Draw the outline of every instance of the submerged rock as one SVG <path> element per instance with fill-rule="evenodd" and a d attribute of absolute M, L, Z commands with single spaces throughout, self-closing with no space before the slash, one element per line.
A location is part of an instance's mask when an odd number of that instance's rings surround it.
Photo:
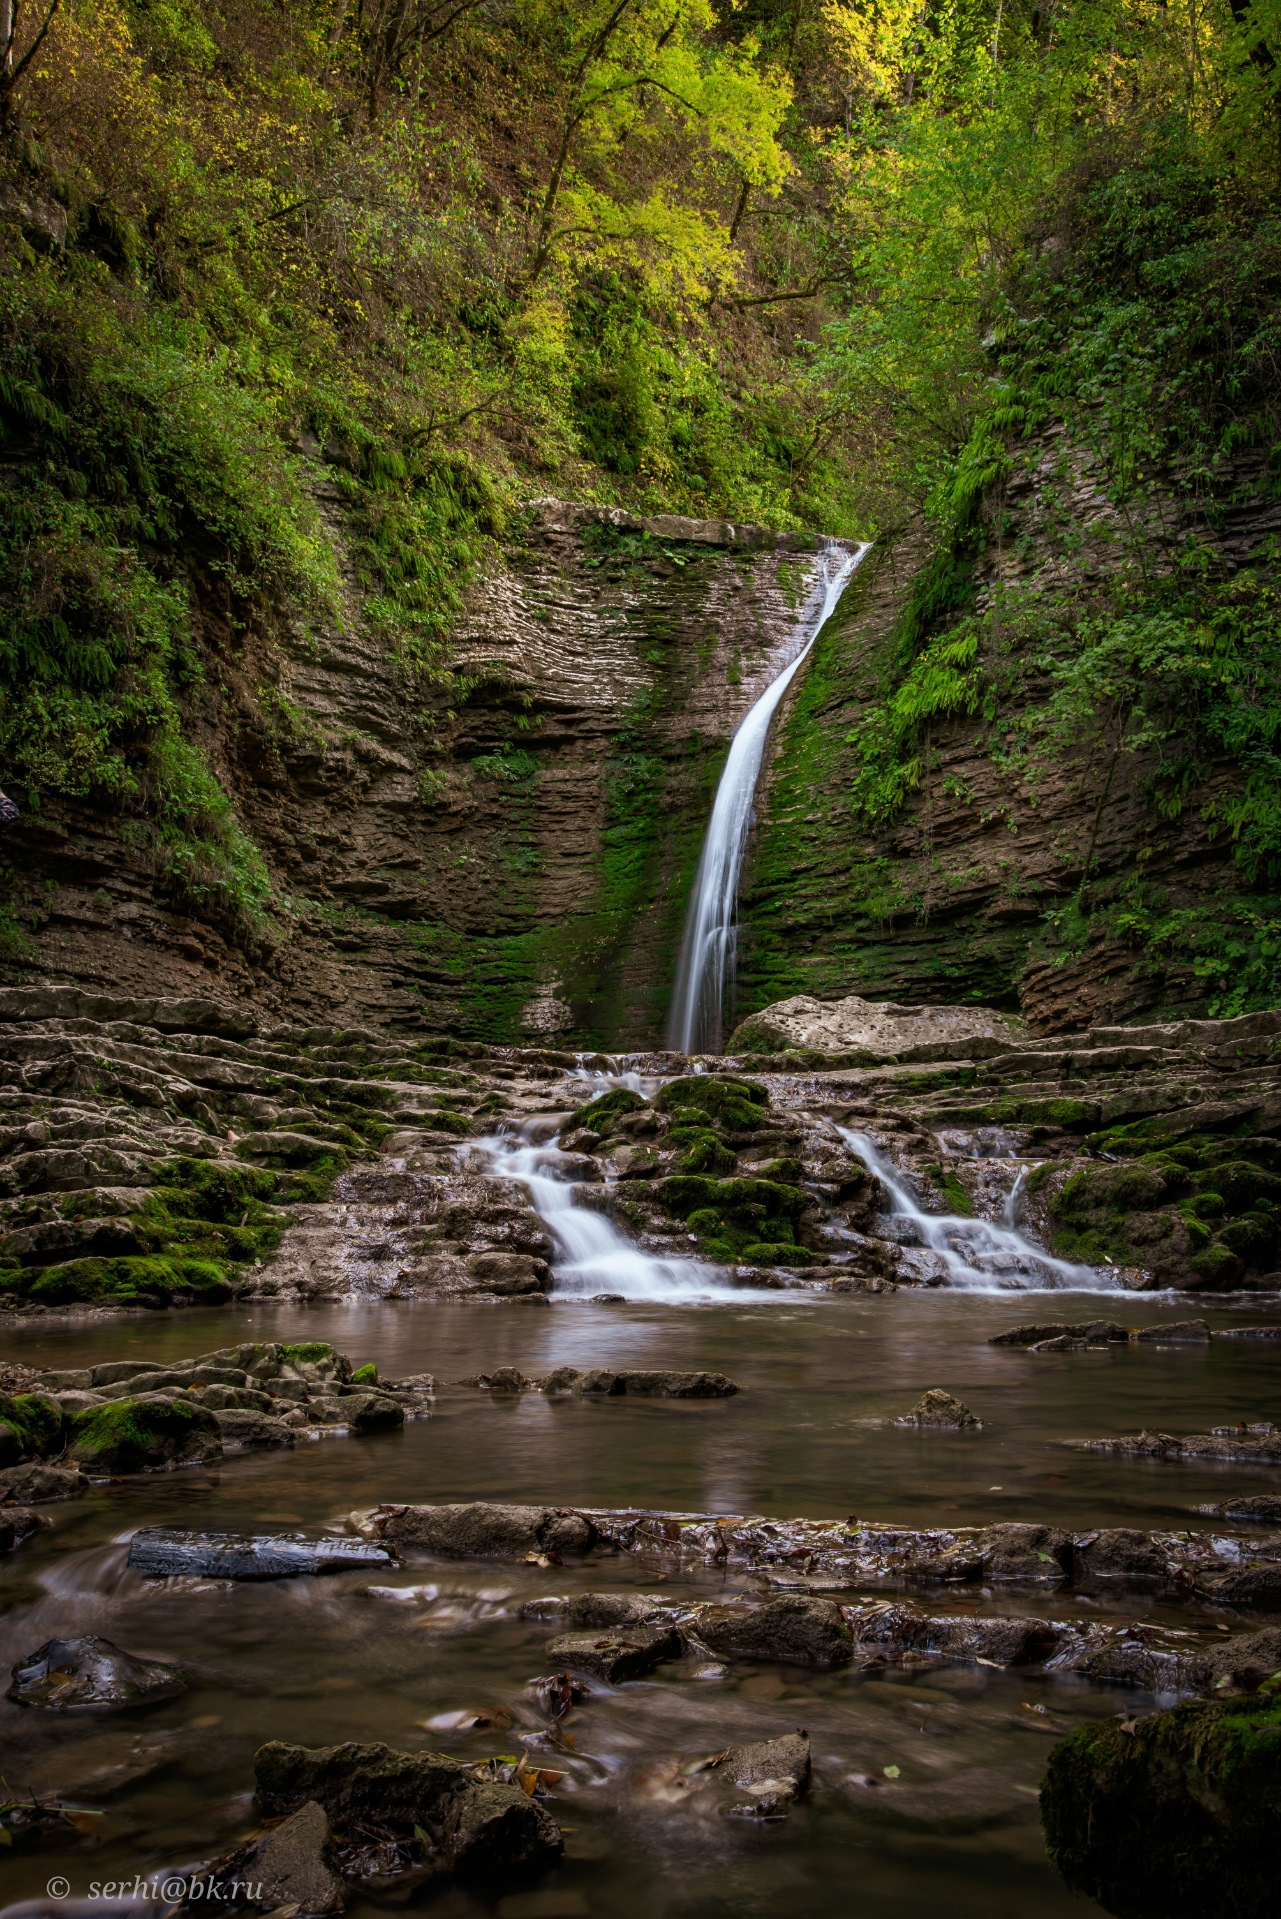
<path fill-rule="evenodd" d="M 688 1398 L 724 1398 L 737 1394 L 740 1390 L 736 1383 L 721 1373 L 651 1370 L 614 1371 L 596 1370 L 579 1373 L 576 1390 L 584 1395 L 633 1396 Z"/>
<path fill-rule="evenodd" d="M 558 1637 L 547 1647 L 549 1657 L 557 1666 L 592 1673 L 612 1685 L 643 1677 L 661 1662 L 680 1657 L 683 1649 L 680 1636 L 673 1627 L 635 1626 L 575 1631 Z"/>
<path fill-rule="evenodd" d="M 1131 1336 L 1136 1342 L 1153 1343 L 1209 1343 L 1212 1335 L 1207 1321 L 1200 1319 L 1194 1319 L 1136 1329 Z"/>
<path fill-rule="evenodd" d="M 186 1690 L 186 1681 L 175 1668 L 160 1663 L 137 1660 L 100 1636 L 89 1635 L 76 1639 L 53 1639 L 14 1666 L 6 1697 L 23 1706 L 60 1710 L 95 1707 L 134 1707 L 176 1697 Z"/>
<path fill-rule="evenodd" d="M 559 1829 L 544 1808 L 517 1786 L 477 1781 L 466 1766 L 437 1752 L 400 1753 L 384 1744 L 350 1743 L 313 1750 L 271 1741 L 255 1754 L 256 1807 L 264 1818 L 294 1813 L 311 1801 L 322 1807 L 337 1834 L 362 1832 L 370 1825 L 387 1835 L 396 1860 L 392 1872 L 376 1872 L 381 1890 L 390 1890 L 387 1881 L 424 1865 L 488 1881 L 520 1880 L 556 1864 L 564 1847 Z"/>
<path fill-rule="evenodd" d="M 380 1508 L 370 1521 L 374 1533 L 394 1549 L 416 1548 L 445 1557 L 517 1559 L 531 1552 L 563 1554 L 588 1552 L 599 1537 L 594 1523 L 576 1510 L 480 1503 L 438 1506 L 421 1505 Z"/>
<path fill-rule="evenodd" d="M 766 1819 L 785 1818 L 794 1799 L 808 1792 L 811 1780 L 810 1742 L 807 1733 L 799 1732 L 773 1740 L 757 1742 L 729 1749 L 719 1763 L 722 1777 L 749 1794 L 748 1799 L 727 1808 L 729 1815 Z"/>
<path fill-rule="evenodd" d="M 1217 1504 L 1204 1505 L 1191 1510 L 1202 1516 L 1236 1518 L 1256 1521 L 1265 1524 L 1281 1525 L 1281 1494 L 1263 1494 L 1234 1497 Z"/>
<path fill-rule="evenodd" d="M 253 1581 L 352 1570 L 383 1570 L 395 1564 L 394 1555 L 383 1547 L 358 1539 L 335 1537 L 309 1539 L 303 1534 L 256 1536 L 146 1528 L 133 1535 L 127 1565 L 148 1577 L 201 1576 L 240 1581 Z"/>
<path fill-rule="evenodd" d="M 733 1604 L 700 1607 L 695 1616 L 696 1636 L 720 1656 L 788 1662 L 825 1667 L 848 1662 L 852 1654 L 852 1636 L 839 1607 L 829 1600 L 799 1595 L 786 1595 L 757 1608 Z"/>
<path fill-rule="evenodd" d="M 1071 1535 L 1057 1528 L 1011 1523 L 987 1528 L 982 1536 L 982 1569 L 984 1577 L 995 1580 L 1017 1579 L 1028 1580 L 1061 1579 L 1069 1573 L 1073 1564 L 1074 1543 Z"/>
<path fill-rule="evenodd" d="M 901 1426 L 936 1427 L 954 1429 L 981 1429 L 982 1422 L 956 1397 L 941 1389 L 930 1389 L 925 1392 L 910 1413 L 898 1418 L 894 1423 Z"/>
<path fill-rule="evenodd" d="M 1255 1463 L 1281 1462 L 1281 1431 L 1271 1424 L 1216 1429 L 1208 1434 L 1195 1434 L 1182 1437 L 1143 1430 L 1138 1435 L 1109 1439 L 1093 1439 L 1076 1442 L 1083 1449 L 1132 1457 L 1175 1461 L 1187 1458 L 1208 1458 Z"/>
<path fill-rule="evenodd" d="M 1120 1919 L 1262 1919 L 1276 1904 L 1276 1807 L 1281 1798 L 1281 1705 L 1271 1696 L 1257 1704 L 1192 1703 L 1136 1721 L 1097 1721 L 1082 1727 L 1052 1751 L 1041 1795 L 1042 1820 L 1051 1857 L 1070 1889 L 1091 1897 Z"/>

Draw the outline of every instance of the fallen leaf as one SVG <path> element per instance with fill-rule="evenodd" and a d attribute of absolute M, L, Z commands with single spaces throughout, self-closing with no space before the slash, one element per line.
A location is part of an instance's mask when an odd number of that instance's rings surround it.
<path fill-rule="evenodd" d="M 1022 1709 L 1041 1716 L 1045 1717 L 1049 1716 L 1048 1708 L 1042 1703 L 1032 1704 L 1028 1702 L 1021 1702 Z"/>
<path fill-rule="evenodd" d="M 896 1779 L 900 1777 L 900 1768 L 896 1765 L 887 1765 L 883 1769 L 884 1776 L 891 1779 Z"/>

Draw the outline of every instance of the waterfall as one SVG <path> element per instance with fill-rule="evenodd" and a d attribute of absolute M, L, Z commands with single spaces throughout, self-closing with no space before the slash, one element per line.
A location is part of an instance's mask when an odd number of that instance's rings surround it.
<path fill-rule="evenodd" d="M 1006 1224 L 999 1226 L 974 1217 L 928 1214 L 921 1208 L 904 1174 L 890 1162 L 870 1136 L 838 1125 L 834 1128 L 851 1150 L 881 1182 L 889 1196 L 894 1215 L 913 1231 L 918 1242 L 939 1256 L 947 1269 L 949 1286 L 970 1291 L 1037 1290 L 1119 1291 L 1120 1283 L 1113 1273 L 1059 1259 L 1032 1243 L 1014 1226 L 1014 1199 L 1026 1173 L 1020 1173 L 1006 1207 Z"/>
<path fill-rule="evenodd" d="M 870 549 L 870 542 L 852 550 L 833 543 L 820 550 L 814 581 L 801 612 L 798 650 L 748 712 L 735 734 L 717 790 L 688 909 L 669 1025 L 669 1043 L 685 1053 L 719 1050 L 723 1042 L 723 1011 L 733 987 L 737 933 L 735 913 L 739 877 L 753 814 L 753 800 L 773 714 L 817 636 L 838 603 L 848 579 Z"/>
<path fill-rule="evenodd" d="M 748 1302 L 763 1298 L 772 1304 L 778 1295 L 731 1284 L 718 1267 L 689 1255 L 662 1257 L 646 1253 L 625 1236 L 604 1212 L 580 1203 L 576 1187 L 565 1178 L 566 1157 L 557 1147 L 545 1120 L 526 1121 L 516 1136 L 500 1133 L 474 1143 L 490 1174 L 519 1180 L 525 1185 L 534 1207 L 557 1243 L 554 1292 L 563 1297 L 609 1294 L 631 1300 L 676 1304 L 716 1299 Z"/>

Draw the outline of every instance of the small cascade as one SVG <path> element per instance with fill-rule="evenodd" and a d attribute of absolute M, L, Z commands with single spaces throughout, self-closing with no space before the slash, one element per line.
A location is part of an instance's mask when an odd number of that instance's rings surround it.
<path fill-rule="evenodd" d="M 739 878 L 752 819 L 753 800 L 773 715 L 810 648 L 840 599 L 849 578 L 871 548 L 867 543 L 853 550 L 834 543 L 820 551 L 815 579 L 799 621 L 799 648 L 747 714 L 735 734 L 717 790 L 687 914 L 669 1025 L 669 1043 L 687 1054 L 721 1050 L 725 1008 L 732 993 L 736 953 L 736 903 Z"/>
<path fill-rule="evenodd" d="M 1061 1260 L 1033 1244 L 1014 1224 L 1014 1203 L 1027 1174 L 1021 1171 L 1007 1201 L 1003 1226 L 961 1215 L 931 1214 L 923 1211 L 902 1171 L 893 1165 L 870 1136 L 838 1126 L 836 1130 L 853 1153 L 878 1177 L 891 1198 L 894 1218 L 901 1222 L 906 1243 L 918 1243 L 938 1256 L 946 1268 L 950 1287 L 973 1291 L 1042 1290 L 1120 1291 L 1119 1282 L 1112 1273 Z"/>
<path fill-rule="evenodd" d="M 694 1258 L 662 1258 L 645 1253 L 621 1232 L 604 1212 L 580 1203 L 575 1186 L 562 1173 L 568 1158 L 556 1148 L 545 1120 L 527 1121 L 516 1135 L 498 1134 L 477 1142 L 475 1147 L 487 1157 L 491 1174 L 520 1180 L 560 1250 L 554 1268 L 554 1292 L 560 1296 L 587 1297 L 604 1294 L 669 1304 L 754 1296 L 726 1282 L 719 1268 Z"/>

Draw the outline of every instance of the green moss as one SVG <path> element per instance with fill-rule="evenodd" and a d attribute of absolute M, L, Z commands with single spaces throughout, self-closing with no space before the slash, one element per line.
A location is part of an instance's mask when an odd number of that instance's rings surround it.
<path fill-rule="evenodd" d="M 68 1449 L 84 1468 L 126 1472 L 141 1470 L 169 1459 L 185 1457 L 195 1450 L 208 1430 L 208 1416 L 201 1418 L 199 1409 L 174 1400 L 124 1399 L 74 1414 L 69 1422 Z"/>
<path fill-rule="evenodd" d="M 1242 1274 L 1242 1259 L 1227 1246 L 1216 1241 L 1188 1261 L 1192 1271 L 1212 1290 L 1225 1290 L 1230 1288 Z"/>
<path fill-rule="evenodd" d="M 101 1302 L 122 1305 L 167 1305 L 177 1296 L 195 1297 L 208 1304 L 228 1297 L 231 1290 L 225 1268 L 217 1261 L 183 1257 L 127 1257 L 75 1259 L 25 1274 L 23 1290 L 32 1301 L 51 1305 Z"/>
<path fill-rule="evenodd" d="M 351 1383 L 359 1385 L 367 1385 L 372 1386 L 378 1384 L 378 1367 L 372 1362 L 367 1362 L 354 1370 L 351 1377 Z"/>
<path fill-rule="evenodd" d="M 53 1401 L 42 1395 L 21 1394 L 12 1396 L 0 1394 L 0 1418 L 12 1438 L 4 1449 L 13 1453 L 14 1458 L 52 1455 L 60 1450 L 63 1421 L 60 1409 Z"/>
<path fill-rule="evenodd" d="M 745 1243 L 737 1257 L 745 1263 L 764 1264 L 793 1267 L 801 1267 L 817 1262 L 819 1256 L 799 1245 L 787 1242 L 756 1242 Z"/>
<path fill-rule="evenodd" d="M 1080 1728 L 1052 1752 L 1041 1794 L 1041 1813 L 1049 1854 L 1070 1889 L 1094 1899 L 1119 1919 L 1172 1919 L 1172 1915 L 1196 1915 L 1198 1919 L 1261 1919 L 1275 1904 L 1275 1840 L 1277 1807 L 1281 1800 L 1281 1708 L 1271 1696 L 1246 1705 L 1196 1702 L 1137 1719 L 1097 1721 Z"/>
<path fill-rule="evenodd" d="M 740 1255 L 749 1244 L 769 1243 L 796 1246 L 795 1222 L 805 1203 L 805 1196 L 793 1186 L 761 1178 L 743 1177 L 719 1181 L 703 1176 L 678 1174 L 663 1180 L 657 1189 L 663 1205 L 672 1217 L 684 1220 L 699 1237 L 701 1250 L 714 1258 L 724 1259 Z"/>
<path fill-rule="evenodd" d="M 640 1110 L 648 1104 L 641 1096 L 626 1088 L 615 1088 L 576 1110 L 566 1125 L 574 1128 L 587 1127 L 601 1132 L 599 1122 L 611 1119 L 621 1114 Z"/>
<path fill-rule="evenodd" d="M 326 1342 L 309 1342 L 297 1344 L 286 1344 L 281 1347 L 281 1357 L 293 1365 L 307 1364 L 317 1365 L 333 1359 L 335 1355 L 333 1346 Z"/>
<path fill-rule="evenodd" d="M 683 1149 L 676 1163 L 678 1173 L 687 1174 L 707 1173 L 712 1174 L 726 1173 L 734 1170 L 735 1154 L 720 1142 L 715 1133 L 711 1129 L 686 1125 L 672 1128 L 667 1137 L 667 1144 L 682 1145 Z"/>
<path fill-rule="evenodd" d="M 953 1170 L 949 1169 L 945 1172 L 940 1163 L 931 1163 L 924 1168 L 942 1192 L 950 1212 L 955 1216 L 968 1217 L 973 1216 L 973 1205 L 970 1195 Z"/>
<path fill-rule="evenodd" d="M 721 1075 L 697 1075 L 664 1083 L 654 1101 L 658 1110 L 666 1112 L 696 1111 L 707 1114 L 711 1120 L 732 1131 L 751 1131 L 759 1126 L 763 1111 L 769 1104 L 768 1091 L 753 1081 Z"/>

